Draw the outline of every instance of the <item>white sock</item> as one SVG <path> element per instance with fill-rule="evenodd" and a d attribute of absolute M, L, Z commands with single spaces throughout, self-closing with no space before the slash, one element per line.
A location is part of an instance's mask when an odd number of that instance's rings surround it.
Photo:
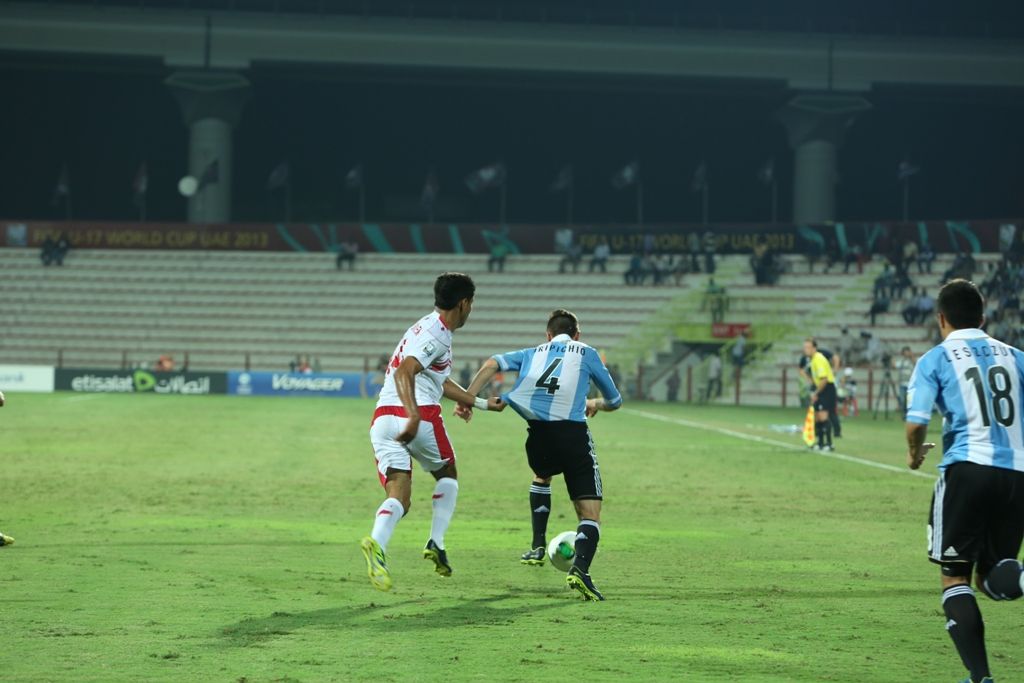
<path fill-rule="evenodd" d="M 445 549 L 444 537 L 454 512 L 458 493 L 458 483 L 456 479 L 446 477 L 438 480 L 434 490 L 432 503 L 433 507 L 433 514 L 431 528 L 431 538 L 440 549 Z"/>
<path fill-rule="evenodd" d="M 371 536 L 381 547 L 385 551 L 395 528 L 405 512 L 404 508 L 400 502 L 394 498 L 387 498 L 380 506 L 377 511 Z"/>

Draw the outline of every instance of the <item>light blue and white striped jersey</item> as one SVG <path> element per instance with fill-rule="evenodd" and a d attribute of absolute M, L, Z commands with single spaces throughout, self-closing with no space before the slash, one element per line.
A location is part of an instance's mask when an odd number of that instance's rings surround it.
<path fill-rule="evenodd" d="M 622 404 L 621 395 L 595 349 L 582 342 L 574 341 L 568 334 L 562 334 L 539 346 L 492 356 L 502 371 L 518 371 L 519 375 L 513 389 L 500 397 L 526 420 L 585 422 L 586 399 L 591 379 L 595 382 L 608 406 L 614 408 Z"/>
<path fill-rule="evenodd" d="M 943 469 L 954 463 L 965 461 L 1024 472 L 1024 428 L 1020 414 L 1024 399 L 1024 352 L 989 337 L 982 329 L 958 329 L 919 359 L 908 384 L 906 421 L 926 425 L 930 420 L 933 406 L 937 405 L 943 417 L 943 457 L 938 468 Z"/>

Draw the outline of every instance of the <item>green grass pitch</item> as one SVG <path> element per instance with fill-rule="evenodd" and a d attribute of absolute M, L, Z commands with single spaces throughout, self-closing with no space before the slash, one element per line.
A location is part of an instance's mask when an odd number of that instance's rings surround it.
<path fill-rule="evenodd" d="M 429 528 L 431 477 L 417 470 L 411 513 L 398 527 L 389 552 L 396 587 L 386 595 L 370 587 L 358 546 L 382 497 L 367 439 L 372 402 L 357 400 L 54 394 L 12 396 L 0 413 L 0 527 L 18 542 L 0 550 L 0 681 L 386 681 L 498 680 L 777 681 L 956 681 L 965 675 L 943 628 L 937 568 L 924 560 L 925 524 L 932 479 L 800 451 L 799 436 L 772 431 L 771 425 L 802 423 L 801 411 L 634 404 L 591 420 L 606 492 L 600 547 L 591 572 L 608 601 L 586 604 L 564 589 L 563 577 L 550 567 L 521 567 L 517 556 L 529 546 L 528 470 L 522 450 L 526 426 L 514 413 L 476 415 L 471 425 L 446 417 L 460 464 L 461 498 L 446 542 L 456 573 L 443 579 L 419 556 Z M 1024 677 L 1019 606 L 981 600 L 996 680 Z M 839 453 L 902 468 L 905 460 L 901 422 L 848 418 Z M 575 522 L 560 479 L 555 481 L 551 533 L 575 528 Z"/>

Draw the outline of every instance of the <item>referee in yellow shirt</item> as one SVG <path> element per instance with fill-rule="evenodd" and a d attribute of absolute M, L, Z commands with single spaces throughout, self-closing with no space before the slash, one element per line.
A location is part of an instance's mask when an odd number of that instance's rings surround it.
<path fill-rule="evenodd" d="M 806 339 L 804 343 L 804 352 L 810 360 L 808 367 L 814 386 L 814 390 L 810 397 L 815 410 L 815 431 L 818 441 L 817 450 L 824 450 L 833 451 L 832 434 L 832 425 L 828 415 L 836 410 L 837 395 L 835 383 L 835 378 L 831 364 L 822 353 L 818 351 L 816 340 L 812 337 Z"/>

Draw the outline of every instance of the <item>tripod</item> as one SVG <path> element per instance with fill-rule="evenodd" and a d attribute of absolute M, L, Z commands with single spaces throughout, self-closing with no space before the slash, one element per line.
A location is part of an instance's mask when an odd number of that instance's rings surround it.
<path fill-rule="evenodd" d="M 884 404 L 884 419 L 888 421 L 890 412 L 889 401 L 890 395 L 895 401 L 898 409 L 902 409 L 902 404 L 898 390 L 891 376 L 891 371 L 887 368 L 884 372 L 882 380 L 877 391 L 874 404 L 873 419 L 877 420 L 880 406 Z"/>

